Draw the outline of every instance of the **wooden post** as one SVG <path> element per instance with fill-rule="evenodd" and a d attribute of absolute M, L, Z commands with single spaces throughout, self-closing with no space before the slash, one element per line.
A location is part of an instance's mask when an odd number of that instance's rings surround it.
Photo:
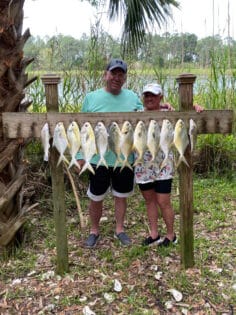
<path fill-rule="evenodd" d="M 68 263 L 68 250 L 67 241 L 66 222 L 65 199 L 64 177 L 63 166 L 62 162 L 57 168 L 57 163 L 59 156 L 58 151 L 54 148 L 50 148 L 50 157 L 49 161 L 51 173 L 52 186 L 53 206 L 55 226 L 56 238 L 57 260 L 57 270 L 56 270 L 58 274 L 63 274 L 69 270 Z M 46 100 L 46 104 L 47 112 L 59 112 L 58 103 L 58 84 L 60 81 L 60 77 L 55 75 L 42 75 L 42 81 L 45 87 Z"/>
<path fill-rule="evenodd" d="M 179 171 L 179 190 L 180 196 L 179 200 L 180 212 L 180 236 L 181 262 L 182 266 L 186 269 L 194 266 L 194 246 L 193 223 L 193 169 L 192 156 L 190 150 L 190 146 L 188 146 L 186 150 L 185 155 L 187 161 L 190 167 L 188 167 L 182 162 L 178 169 Z M 196 76 L 191 74 L 183 74 L 176 78 L 179 85 L 179 103 L 180 111 L 188 111 L 193 110 L 193 83 L 195 82 Z"/>

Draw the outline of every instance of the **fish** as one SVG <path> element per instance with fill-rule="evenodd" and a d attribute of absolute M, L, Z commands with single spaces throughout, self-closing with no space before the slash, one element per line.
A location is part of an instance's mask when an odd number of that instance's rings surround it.
<path fill-rule="evenodd" d="M 67 158 L 66 158 L 64 154 L 66 150 L 69 146 L 69 144 L 63 122 L 58 122 L 55 127 L 54 132 L 53 138 L 53 142 L 52 146 L 53 146 L 56 148 L 60 155 L 57 163 L 57 167 L 63 161 L 65 161 L 68 165 L 69 163 L 69 162 Z"/>
<path fill-rule="evenodd" d="M 71 156 L 71 160 L 69 165 L 68 168 L 69 170 L 74 164 L 80 171 L 80 166 L 77 160 L 76 159 L 76 155 L 80 149 L 81 145 L 81 139 L 79 127 L 76 121 L 72 121 L 69 125 L 67 129 L 67 136 L 70 147 L 69 146 L 69 151 Z"/>
<path fill-rule="evenodd" d="M 169 153 L 171 148 L 173 144 L 174 130 L 172 123 L 167 119 L 165 119 L 162 121 L 162 125 L 160 135 L 160 148 L 164 154 L 164 158 L 162 162 L 161 161 L 160 169 L 164 168 L 166 166 L 169 159 Z"/>
<path fill-rule="evenodd" d="M 142 163 L 143 159 L 143 155 L 147 147 L 147 133 L 145 124 L 143 121 L 139 121 L 136 126 L 134 130 L 133 150 L 135 151 L 137 155 L 134 165 L 135 167 L 138 163 Z"/>
<path fill-rule="evenodd" d="M 120 145 L 121 149 L 121 153 L 122 153 L 124 157 L 124 161 L 123 159 L 121 170 L 125 167 L 129 167 L 132 171 L 133 169 L 128 160 L 128 158 L 132 151 L 133 145 L 133 128 L 130 122 L 129 121 L 125 121 L 122 126 L 121 131 Z"/>
<path fill-rule="evenodd" d="M 46 161 L 47 162 L 49 158 L 50 140 L 50 137 L 49 126 L 47 122 L 46 122 L 41 130 L 41 141 L 43 146 L 44 152 L 44 161 Z"/>
<path fill-rule="evenodd" d="M 100 158 L 97 164 L 97 169 L 100 165 L 104 165 L 107 168 L 109 168 L 105 159 L 105 155 L 108 149 L 108 137 L 109 135 L 105 126 L 103 122 L 99 121 L 96 125 L 94 129 L 96 145 L 98 154 L 100 155 Z"/>
<path fill-rule="evenodd" d="M 82 127 L 81 130 L 81 146 L 85 163 L 82 168 L 80 172 L 80 175 L 87 169 L 94 174 L 95 174 L 94 170 L 91 164 L 90 165 L 90 161 L 95 154 L 97 154 L 97 151 L 95 139 L 95 135 L 92 127 L 90 123 L 89 122 L 85 122 Z"/>
<path fill-rule="evenodd" d="M 122 165 L 121 154 L 120 142 L 121 136 L 121 131 L 119 126 L 116 122 L 112 122 L 109 126 L 108 129 L 108 133 L 109 135 L 108 140 L 108 144 L 111 151 L 115 154 L 116 158 L 114 169 L 121 163 Z"/>
<path fill-rule="evenodd" d="M 173 141 L 176 148 L 179 153 L 179 158 L 176 165 L 176 167 L 177 169 L 181 162 L 184 162 L 189 168 L 189 165 L 187 161 L 184 156 L 185 151 L 189 143 L 189 141 L 187 129 L 185 124 L 183 120 L 181 119 L 179 119 L 176 123 L 174 131 L 174 139 Z"/>
<path fill-rule="evenodd" d="M 192 153 L 194 149 L 196 144 L 197 138 L 197 126 L 193 119 L 190 119 L 189 122 L 189 131 L 190 147 Z"/>
<path fill-rule="evenodd" d="M 156 120 L 151 120 L 149 123 L 147 134 L 147 147 L 150 152 L 152 156 L 150 163 L 152 163 L 154 162 L 160 147 L 160 129 L 159 125 Z"/>

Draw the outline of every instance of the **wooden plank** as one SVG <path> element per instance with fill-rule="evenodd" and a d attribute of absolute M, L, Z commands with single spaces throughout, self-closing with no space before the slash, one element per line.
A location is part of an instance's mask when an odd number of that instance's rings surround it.
<path fill-rule="evenodd" d="M 152 119 L 156 119 L 161 125 L 162 119 L 169 119 L 172 123 L 176 123 L 179 118 L 183 119 L 188 126 L 190 117 L 196 122 L 198 129 L 198 134 L 213 134 L 217 133 L 226 134 L 232 133 L 233 119 L 233 110 L 206 110 L 201 113 L 196 113 L 195 111 L 169 112 L 160 112 L 156 111 L 150 112 L 131 112 L 95 113 L 42 113 L 8 113 L 6 112 L 2 114 L 4 136 L 8 138 L 31 138 L 29 137 L 40 138 L 40 132 L 45 122 L 49 122 L 50 131 L 52 135 L 57 122 L 62 121 L 66 129 L 71 121 L 75 120 L 79 124 L 80 128 L 84 122 L 89 121 L 94 127 L 97 122 L 101 120 L 108 126 L 111 121 L 116 121 L 121 125 L 125 120 L 129 120 L 135 126 L 139 120 L 143 120 L 147 124 Z"/>

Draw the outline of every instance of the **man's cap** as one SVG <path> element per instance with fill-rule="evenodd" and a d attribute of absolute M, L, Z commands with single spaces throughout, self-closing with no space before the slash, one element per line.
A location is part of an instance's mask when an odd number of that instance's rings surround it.
<path fill-rule="evenodd" d="M 142 91 L 143 94 L 147 92 L 149 92 L 155 95 L 163 94 L 163 93 L 162 89 L 160 85 L 156 83 L 152 83 L 145 85 L 143 89 L 143 93 Z"/>
<path fill-rule="evenodd" d="M 126 74 L 127 72 L 127 65 L 123 60 L 119 59 L 112 59 L 107 66 L 106 70 L 109 71 L 111 71 L 117 68 L 118 68 L 122 69 Z"/>

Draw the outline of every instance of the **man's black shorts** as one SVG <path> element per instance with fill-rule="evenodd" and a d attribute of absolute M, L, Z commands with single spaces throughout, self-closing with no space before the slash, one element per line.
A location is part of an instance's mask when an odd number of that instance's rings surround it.
<path fill-rule="evenodd" d="M 90 179 L 89 188 L 87 194 L 91 199 L 96 201 L 103 200 L 107 192 L 111 189 L 113 195 L 119 197 L 126 197 L 130 196 L 133 192 L 134 186 L 134 172 L 126 166 L 121 172 L 120 166 L 113 170 L 113 167 L 109 167 L 108 169 L 104 166 L 99 166 L 96 170 L 96 165 L 92 165 L 95 171 L 95 176 L 90 171 L 89 176 L 89 181 Z"/>

